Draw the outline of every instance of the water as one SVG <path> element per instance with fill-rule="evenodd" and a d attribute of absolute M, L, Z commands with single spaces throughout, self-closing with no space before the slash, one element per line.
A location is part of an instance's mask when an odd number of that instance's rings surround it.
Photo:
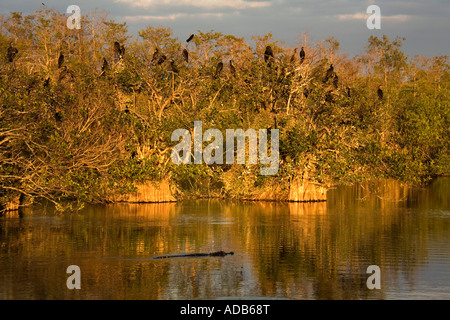
<path fill-rule="evenodd" d="M 393 197 L 366 197 L 356 187 L 340 187 L 328 192 L 328 202 L 305 204 L 206 200 L 167 204 L 126 204 L 103 206 L 90 206 L 79 212 L 59 215 L 49 207 L 28 208 L 21 216 L 10 215 L 0 218 L 0 299 L 226 299 L 230 298 L 333 299 L 450 299 L 450 178 L 440 178 L 427 188 L 410 194 L 408 200 L 403 200 L 401 192 L 392 192 Z M 153 260 L 156 256 L 173 254 L 211 252 L 220 250 L 233 251 L 234 255 L 222 257 L 177 258 Z M 69 265 L 79 265 L 81 272 L 81 290 L 69 290 L 65 283 L 70 275 L 65 272 Z M 378 265 L 381 271 L 381 289 L 369 290 L 365 284 L 369 275 L 366 271 L 369 265 Z"/>

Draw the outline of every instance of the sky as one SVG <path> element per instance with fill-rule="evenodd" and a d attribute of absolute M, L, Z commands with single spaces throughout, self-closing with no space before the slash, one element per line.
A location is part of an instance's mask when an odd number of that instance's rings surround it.
<path fill-rule="evenodd" d="M 402 50 L 411 57 L 418 54 L 430 57 L 450 54 L 450 0 L 338 0 L 334 1 L 324 0 L 98 0 L 0 0 L 0 14 L 7 15 L 11 12 L 22 12 L 29 15 L 42 6 L 42 2 L 49 8 L 65 13 L 70 4 L 79 6 L 82 14 L 98 9 L 109 13 L 109 18 L 117 22 L 126 22 L 130 34 L 137 36 L 137 32 L 149 26 L 158 27 L 170 27 L 176 37 L 183 41 L 191 34 L 199 30 L 205 32 L 212 30 L 245 38 L 251 44 L 251 36 L 263 36 L 271 31 L 274 39 L 282 41 L 289 47 L 301 42 L 304 31 L 308 33 L 311 41 L 318 42 L 332 36 L 339 42 L 342 51 L 352 56 L 363 52 L 371 35 L 380 37 L 385 34 L 392 40 L 397 36 L 405 37 Z M 378 5 L 381 11 L 381 29 L 369 29 L 366 22 L 369 15 L 366 8 L 371 5 Z"/>

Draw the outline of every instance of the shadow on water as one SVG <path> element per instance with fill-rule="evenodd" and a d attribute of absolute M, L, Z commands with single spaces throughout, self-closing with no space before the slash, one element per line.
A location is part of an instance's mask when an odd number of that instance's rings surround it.
<path fill-rule="evenodd" d="M 221 299 L 245 297 L 303 299 L 381 299 L 427 297 L 450 298 L 450 249 L 449 178 L 441 178 L 422 190 L 411 190 L 395 182 L 373 185 L 343 186 L 329 191 L 327 202 L 302 203 L 250 202 L 207 200 L 193 200 L 176 203 L 154 204 L 122 204 L 103 206 L 88 206 L 80 212 L 58 215 L 48 208 L 27 208 L 22 217 L 5 217 L 0 220 L 0 299 L 22 298 L 27 299 Z M 156 256 L 173 254 L 214 252 L 219 250 L 236 252 L 233 256 L 217 257 L 200 257 L 152 260 Z M 82 290 L 68 290 L 65 284 L 67 279 L 66 268 L 73 264 L 79 266 L 82 272 Z M 382 290 L 369 290 L 366 285 L 367 276 L 366 270 L 369 265 L 378 265 L 382 272 Z"/>

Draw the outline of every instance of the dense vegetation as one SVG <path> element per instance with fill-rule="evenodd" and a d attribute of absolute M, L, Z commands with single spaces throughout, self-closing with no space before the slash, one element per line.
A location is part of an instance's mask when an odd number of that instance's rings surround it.
<path fill-rule="evenodd" d="M 28 198 L 45 198 L 56 203 L 76 199 L 79 203 L 104 201 L 108 193 L 132 190 L 133 182 L 168 178 L 177 186 L 178 196 L 203 195 L 239 197 L 276 185 L 288 189 L 290 179 L 307 174 L 310 180 L 326 185 L 359 181 L 382 177 L 393 178 L 413 183 L 423 183 L 435 176 L 449 174 L 450 73 L 448 57 L 407 57 L 401 50 L 404 38 L 370 37 L 364 53 L 351 59 L 342 50 L 334 37 L 315 43 L 306 35 L 297 43 L 305 48 L 306 58 L 302 63 L 293 49 L 273 39 L 271 34 L 253 37 L 250 42 L 232 35 L 198 31 L 191 42 L 176 39 L 169 28 L 149 27 L 139 32 L 139 39 L 132 40 L 125 23 L 110 21 L 105 13 L 94 12 L 83 17 L 82 30 L 71 30 L 66 27 L 67 16 L 51 10 L 41 10 L 32 15 L 14 13 L 0 17 L 0 53 L 6 57 L 11 40 L 18 51 L 12 62 L 2 57 L 0 64 L 0 196 L 4 199 L 18 193 Z M 171 141 L 171 133 L 178 128 L 192 129 L 196 120 L 203 121 L 203 129 L 276 128 L 280 129 L 280 169 L 276 176 L 261 176 L 258 165 L 174 165 L 170 159 L 171 148 L 177 143 Z M 275 60 L 270 63 L 263 61 L 266 45 L 272 46 Z M 339 81 L 323 81 L 331 63 Z M 125 45 L 125 54 L 119 58 L 114 48 L 115 41 Z M 214 77 L 218 62 L 224 63 L 222 72 Z M 189 53 L 189 63 L 182 57 L 185 47 Z M 64 62 L 58 67 L 59 54 L 64 54 Z M 159 65 L 157 61 L 163 54 L 168 58 Z M 376 92 L 380 85 L 383 92 L 382 100 Z M 102 71 L 104 58 L 109 65 Z M 237 71 L 231 72 L 230 59 Z M 157 47 L 158 59 L 152 59 Z"/>

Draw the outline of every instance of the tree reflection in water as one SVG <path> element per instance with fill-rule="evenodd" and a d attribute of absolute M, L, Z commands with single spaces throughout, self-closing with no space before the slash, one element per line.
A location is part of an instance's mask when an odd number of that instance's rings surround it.
<path fill-rule="evenodd" d="M 449 270 L 449 179 L 443 178 L 423 190 L 410 191 L 392 181 L 383 184 L 342 187 L 329 191 L 327 202 L 305 203 L 245 202 L 207 200 L 162 204 L 123 204 L 103 206 L 90 206 L 77 213 L 58 215 L 48 208 L 40 207 L 25 210 L 21 217 L 4 217 L 0 219 L 0 298 L 51 299 L 208 299 L 228 297 L 273 297 L 297 299 L 384 299 L 419 296 L 450 297 Z M 211 252 L 220 250 L 234 251 L 236 255 L 223 257 L 206 257 L 151 260 L 156 256 L 165 254 Z M 82 290 L 68 290 L 65 286 L 67 265 L 80 265 L 82 276 Z M 366 286 L 368 265 L 378 265 L 381 269 L 381 290 L 369 290 Z M 438 271 L 434 277 L 425 272 L 428 267 Z M 368 190 L 376 194 L 368 197 Z"/>

